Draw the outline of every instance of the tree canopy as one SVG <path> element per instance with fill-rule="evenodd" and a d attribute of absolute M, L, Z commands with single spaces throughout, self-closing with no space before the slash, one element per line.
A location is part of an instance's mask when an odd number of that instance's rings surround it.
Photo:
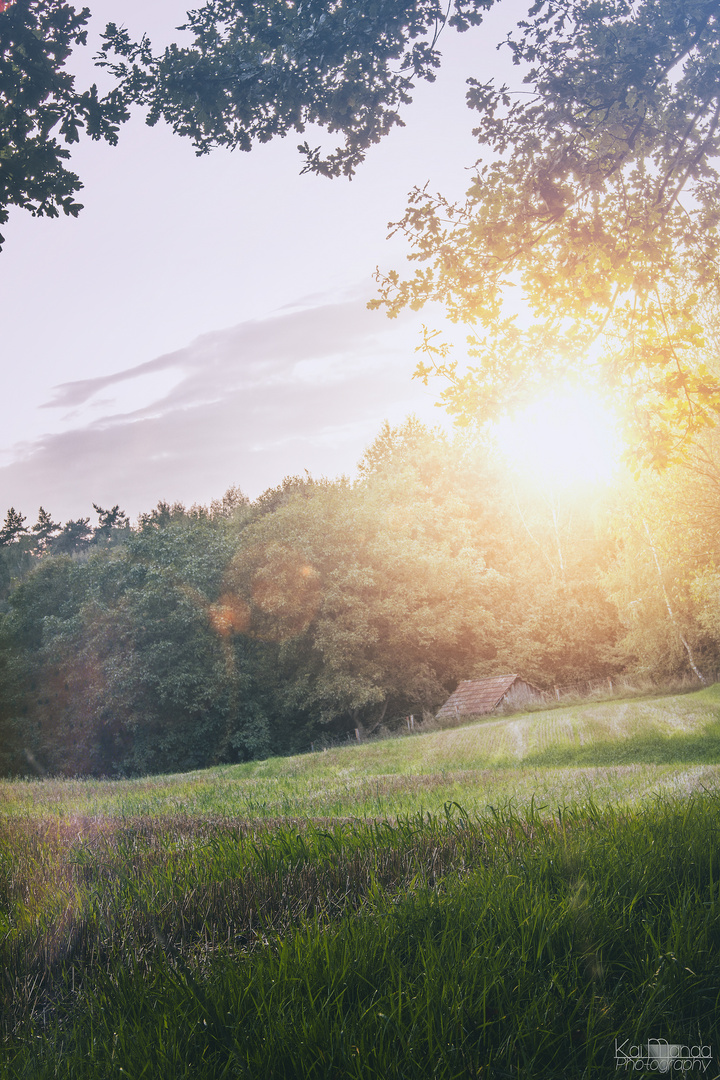
<path fill-rule="evenodd" d="M 406 281 L 395 271 L 378 275 L 382 293 L 376 303 L 391 314 L 439 300 L 451 321 L 471 326 L 468 368 L 461 368 L 438 337 L 427 334 L 418 375 L 442 374 L 449 382 L 442 398 L 461 423 L 493 416 L 560 376 L 593 374 L 625 407 L 625 421 L 645 457 L 665 464 L 682 440 L 714 422 L 720 409 L 720 382 L 708 354 L 708 330 L 718 298 L 720 91 L 717 74 L 720 51 L 720 10 L 715 0 L 575 0 L 571 3 L 540 0 L 508 43 L 527 89 L 518 95 L 504 87 L 469 79 L 468 105 L 479 114 L 475 133 L 484 154 L 461 206 L 420 187 L 412 193 L 405 216 L 395 227 L 407 237 L 418 268 Z"/>
<path fill-rule="evenodd" d="M 173 44 L 156 57 L 147 38 L 134 43 L 124 29 L 109 25 L 100 62 L 110 68 L 127 98 L 149 107 L 148 124 L 163 119 L 178 133 L 191 138 L 200 155 L 217 146 L 250 150 L 253 145 L 315 124 L 341 136 L 342 144 L 325 156 L 306 141 L 298 147 L 305 159 L 304 170 L 327 176 L 352 176 L 369 148 L 402 121 L 399 109 L 410 102 L 416 79 L 433 80 L 441 59 L 437 44 L 440 31 L 447 24 L 461 31 L 478 22 L 495 0 L 458 0 L 446 7 L 437 0 L 375 0 L 371 3 L 343 0 L 330 4 L 323 0 L 213 0 L 190 12 L 182 29 L 193 33 L 193 45 L 182 47 Z"/>
<path fill-rule="evenodd" d="M 78 176 L 65 166 L 70 156 L 68 145 L 78 141 L 82 129 L 92 139 L 117 143 L 119 125 L 130 117 L 121 89 L 115 87 L 106 97 L 100 97 L 95 84 L 84 90 L 76 90 L 74 77 L 64 69 L 73 48 L 86 44 L 89 8 L 79 11 L 62 0 L 14 0 L 0 4 L 0 225 L 8 220 L 9 206 L 23 207 L 36 216 L 57 217 L 60 212 L 76 217 L 82 207 L 74 197 L 83 185 Z"/>
<path fill-rule="evenodd" d="M 720 438 L 716 427 L 697 440 L 689 461 L 590 493 L 578 486 L 549 492 L 512 469 L 482 438 L 431 431 L 413 419 L 395 428 L 386 423 L 364 455 L 356 482 L 290 477 L 252 502 L 234 488 L 207 507 L 161 503 L 130 526 L 118 507 L 95 507 L 99 522 L 92 530 L 83 518 L 60 527 L 42 507 L 32 529 L 15 507 L 6 516 L 7 540 L 0 548 L 0 773 L 38 767 L 54 773 L 133 774 L 191 768 L 301 750 L 353 735 L 402 730 L 410 712 L 427 724 L 459 680 L 516 671 L 543 688 L 621 677 L 648 679 L 714 678 L 720 667 L 720 543 L 717 525 L 717 493 L 720 486 Z"/>
<path fill-rule="evenodd" d="M 506 42 L 524 83 L 521 93 L 470 75 L 467 95 L 482 156 L 462 205 L 418 187 L 396 229 L 405 234 L 419 269 L 405 281 L 396 271 L 378 275 L 381 288 L 376 304 L 391 314 L 439 301 L 451 321 L 471 326 L 469 367 L 461 368 L 438 339 L 428 337 L 419 376 L 441 375 L 448 380 L 442 399 L 461 424 L 495 416 L 561 376 L 595 377 L 623 405 L 626 427 L 642 456 L 664 465 L 683 441 L 714 421 L 720 408 L 720 383 L 707 354 L 708 312 L 718 297 L 720 102 L 717 79 L 720 27 L 716 0 L 538 0 Z M 149 122 L 163 118 L 204 152 L 217 145 L 243 148 L 313 123 L 340 135 L 345 142 L 324 156 L 304 142 L 305 168 L 327 175 L 352 174 L 371 145 L 398 123 L 416 78 L 432 79 L 439 62 L 438 31 L 446 24 L 462 30 L 482 19 L 489 0 L 460 0 L 443 12 L 436 4 L 381 1 L 373 5 L 213 0 L 187 19 L 195 44 L 154 57 L 148 41 L 135 45 L 124 32 L 109 27 L 104 57 L 128 97 L 149 106 Z"/>
<path fill-rule="evenodd" d="M 0 770 L 24 770 L 30 758 L 52 772 L 136 773 L 189 768 L 309 748 L 312 742 L 402 725 L 405 715 L 430 716 L 462 678 L 516 670 L 543 686 L 605 676 L 619 667 L 612 651 L 620 629 L 615 611 L 597 586 L 597 573 L 609 560 L 602 528 L 582 506 L 546 507 L 532 490 L 511 495 L 508 477 L 489 449 L 459 437 L 451 440 L 412 421 L 394 429 L 386 425 L 366 454 L 357 483 L 292 477 L 251 503 L 235 489 L 207 508 L 160 505 L 128 527 L 120 511 L 97 508 L 98 526 L 78 518 L 41 543 L 34 537 L 58 527 L 43 509 L 38 525 L 0 548 L 0 574 L 7 568 L 0 603 Z M 108 514 L 116 519 L 109 537 L 104 529 Z M 16 509 L 7 519 L 23 522 Z"/>
<path fill-rule="evenodd" d="M 718 303 L 720 103 L 720 16 L 716 0 L 538 0 L 505 43 L 523 81 L 521 92 L 469 75 L 467 97 L 481 154 L 465 201 L 459 204 L 419 186 L 396 228 L 405 234 L 418 269 L 406 280 L 396 271 L 378 275 L 381 293 L 375 303 L 391 314 L 439 301 L 450 320 L 470 327 L 469 366 L 461 367 L 440 339 L 429 333 L 417 374 L 447 379 L 442 401 L 462 424 L 487 419 L 561 376 L 593 377 L 624 406 L 626 425 L 643 456 L 663 465 L 720 412 L 720 385 L 708 341 Z M 399 123 L 418 79 L 432 80 L 440 63 L 439 36 L 445 26 L 462 31 L 481 20 L 494 0 L 456 0 L 445 9 L 435 0 L 376 0 L 371 4 L 317 0 L 210 0 L 186 16 L 191 45 L 172 44 L 157 56 L 146 36 L 136 43 L 120 25 L 108 24 L 98 61 L 117 82 L 102 100 L 94 87 L 80 93 L 62 68 L 71 46 L 84 43 L 88 9 L 79 12 L 61 0 L 15 0 L 0 11 L 0 161 L 0 222 L 12 203 L 38 214 L 77 213 L 79 180 L 63 164 L 80 131 L 113 142 L 131 103 L 144 105 L 150 125 L 162 119 L 204 153 L 217 146 L 245 149 L 278 136 L 321 126 L 338 140 L 328 152 L 303 141 L 304 168 L 327 176 L 353 175 L 369 148 Z"/>
<path fill-rule="evenodd" d="M 79 9 L 62 0 L 1 0 L 0 11 L 0 225 L 7 220 L 10 206 L 20 206 L 39 216 L 77 215 L 83 207 L 75 198 L 83 183 L 67 166 L 71 147 L 83 131 L 93 139 L 117 143 L 119 126 L 129 118 L 132 103 L 147 106 L 147 122 L 152 125 L 162 118 L 180 135 L 191 138 L 200 155 L 217 146 L 249 150 L 256 144 L 315 124 L 341 136 L 341 145 L 326 156 L 306 142 L 299 148 L 305 158 L 305 169 L 329 176 L 352 175 L 370 147 L 402 121 L 399 110 L 410 101 L 416 79 L 433 79 L 440 60 L 436 39 L 446 22 L 460 30 L 477 21 L 494 0 L 456 0 L 452 15 L 436 0 L 376 0 L 370 5 L 343 0 L 330 6 L 323 0 L 294 3 L 283 0 L 213 0 L 187 14 L 187 23 L 178 29 L 192 32 L 193 44 L 184 48 L 173 44 L 156 57 L 147 36 L 134 43 L 121 24 L 108 24 L 97 63 L 115 77 L 115 86 L 101 97 L 95 84 L 80 90 L 65 65 L 74 47 L 86 46 L 90 7 Z"/>

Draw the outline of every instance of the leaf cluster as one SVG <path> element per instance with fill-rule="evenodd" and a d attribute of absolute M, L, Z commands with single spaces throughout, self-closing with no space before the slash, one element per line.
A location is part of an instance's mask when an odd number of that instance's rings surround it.
<path fill-rule="evenodd" d="M 594 379 L 618 402 L 640 455 L 664 465 L 682 441 L 714 421 L 720 409 L 720 381 L 704 350 L 707 333 L 702 301 L 718 295 L 720 107 L 716 75 L 720 46 L 720 24 L 716 5 L 708 0 L 574 1 L 540 0 L 508 41 L 527 90 L 512 92 L 508 86 L 469 80 L 468 105 L 480 115 L 475 132 L 483 152 L 464 203 L 459 204 L 421 188 L 412 193 L 405 216 L 394 228 L 406 237 L 419 268 L 406 281 L 396 272 L 378 275 L 381 295 L 370 306 L 383 306 L 391 316 L 405 308 L 440 301 L 451 321 L 468 325 L 470 365 L 465 372 L 434 354 L 417 369 L 420 377 L 439 374 L 447 380 L 444 401 L 461 422 L 481 421 L 524 400 L 532 388 L 568 375 Z"/>
<path fill-rule="evenodd" d="M 37 216 L 77 215 L 82 207 L 74 198 L 82 185 L 77 175 L 65 166 L 70 154 L 68 146 L 78 141 L 83 130 L 91 139 L 117 143 L 119 125 L 129 118 L 128 108 L 118 87 L 102 98 L 95 84 L 82 91 L 75 88 L 75 77 L 64 69 L 73 47 L 86 45 L 89 8 L 78 11 L 63 0 L 14 0 L 0 9 L 0 224 L 8 220 L 9 206 L 21 206 Z"/>
<path fill-rule="evenodd" d="M 378 0 L 363 4 L 342 0 L 329 5 L 322 0 L 211 0 L 190 13 L 182 29 L 193 33 L 193 44 L 184 48 L 174 44 L 156 57 L 147 38 L 133 43 L 125 29 L 109 24 L 98 62 L 110 69 L 126 99 L 148 106 L 148 124 L 164 119 L 176 133 L 190 138 L 201 155 L 218 146 L 249 151 L 253 145 L 315 125 L 340 134 L 344 142 L 327 156 L 306 141 L 298 147 L 305 160 L 303 171 L 329 176 L 352 176 L 368 150 L 396 125 L 403 126 L 399 108 L 409 103 L 417 79 L 433 81 L 441 60 L 436 41 L 446 22 L 460 31 L 477 22 L 492 0 L 457 0 L 452 15 L 436 0 Z"/>

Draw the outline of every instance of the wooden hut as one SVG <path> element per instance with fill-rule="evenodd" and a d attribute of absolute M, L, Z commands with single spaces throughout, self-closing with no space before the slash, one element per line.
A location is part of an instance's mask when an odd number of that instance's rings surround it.
<path fill-rule="evenodd" d="M 514 673 L 489 678 L 461 681 L 455 691 L 436 714 L 437 719 L 456 717 L 476 716 L 490 713 L 502 705 L 520 709 L 529 704 L 542 703 L 544 699 L 543 691 Z"/>

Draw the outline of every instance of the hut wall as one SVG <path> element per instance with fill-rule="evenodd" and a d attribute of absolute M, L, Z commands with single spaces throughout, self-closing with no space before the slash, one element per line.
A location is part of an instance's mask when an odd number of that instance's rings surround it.
<path fill-rule="evenodd" d="M 537 689 L 521 679 L 516 679 L 504 696 L 503 703 L 513 707 L 519 707 L 533 703 L 538 703 L 543 701 L 543 696 Z"/>

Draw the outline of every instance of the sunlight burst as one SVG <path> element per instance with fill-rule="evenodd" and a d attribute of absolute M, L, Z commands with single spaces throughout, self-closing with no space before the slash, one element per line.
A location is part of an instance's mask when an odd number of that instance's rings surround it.
<path fill-rule="evenodd" d="M 502 451 L 516 468 L 545 482 L 566 485 L 582 482 L 597 482 L 609 480 L 618 462 L 620 453 L 619 439 L 611 413 L 589 391 L 571 388 L 552 392 L 511 417 L 503 418 L 496 426 L 497 441 Z"/>

